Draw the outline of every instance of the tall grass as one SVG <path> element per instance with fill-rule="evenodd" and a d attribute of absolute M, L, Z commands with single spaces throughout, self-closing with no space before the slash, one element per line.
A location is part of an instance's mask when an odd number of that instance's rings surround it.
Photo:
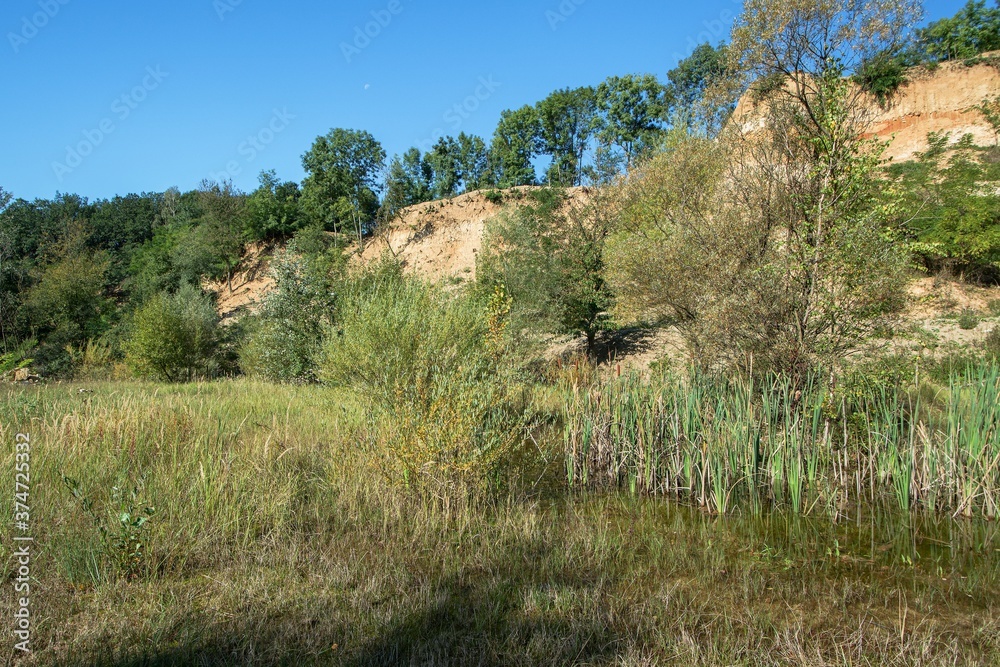
<path fill-rule="evenodd" d="M 372 422 L 365 441 L 374 459 L 383 458 L 382 471 L 407 483 L 427 482 L 439 487 L 450 487 L 455 481 L 478 481 L 497 472 L 504 474 L 501 464 L 524 442 L 530 419 L 528 412 L 529 395 L 517 359 L 508 347 L 498 317 L 491 316 L 490 305 L 462 294 L 451 294 L 436 286 L 398 276 L 378 276 L 356 287 L 342 299 L 337 325 L 326 336 L 319 375 L 326 383 L 352 388 L 367 401 Z"/>
<path fill-rule="evenodd" d="M 909 392 L 885 386 L 869 386 L 849 400 L 818 375 L 797 386 L 777 377 L 766 381 L 668 376 L 647 381 L 634 374 L 614 379 L 589 390 L 569 390 L 564 434 L 568 483 L 575 486 L 616 486 L 638 493 L 673 495 L 724 514 L 738 507 L 786 506 L 798 514 L 822 511 L 836 514 L 852 506 L 895 504 L 901 510 L 921 509 L 958 515 L 996 517 L 1000 500 L 1000 442 L 998 438 L 1000 369 L 987 364 L 953 374 L 948 385 L 929 401 L 920 391 Z"/>
<path fill-rule="evenodd" d="M 0 387 L 0 478 L 13 489 L 14 433 L 32 434 L 31 495 L 33 652 L 18 665 L 339 665 L 433 664 L 798 665 L 827 664 L 988 665 L 1000 654 L 996 522 L 941 520 L 925 513 L 897 520 L 836 522 L 778 512 L 719 520 L 686 507 L 614 493 L 577 498 L 555 479 L 539 493 L 534 472 L 503 495 L 439 499 L 371 475 L 371 453 L 359 446 L 369 426 L 370 399 L 351 391 L 313 386 L 272 385 L 241 380 L 178 386 L 112 382 Z M 114 488 L 128 493 L 124 509 L 156 507 L 142 531 L 142 562 L 120 563 L 116 539 L 102 545 L 99 523 L 116 528 L 123 505 Z M 0 578 L 10 579 L 12 525 L 0 524 Z M 61 474 L 78 481 L 96 520 L 63 484 Z M 0 615 L 11 619 L 18 601 L 0 595 Z M 732 509 L 743 501 L 738 490 L 729 494 Z"/>

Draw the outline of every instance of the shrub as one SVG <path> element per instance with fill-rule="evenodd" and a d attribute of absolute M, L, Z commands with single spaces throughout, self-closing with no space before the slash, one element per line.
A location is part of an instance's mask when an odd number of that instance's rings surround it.
<path fill-rule="evenodd" d="M 994 327 L 987 335 L 983 343 L 983 347 L 988 358 L 995 360 L 1000 360 L 1000 327 Z"/>
<path fill-rule="evenodd" d="M 383 273 L 354 281 L 338 312 L 338 322 L 325 341 L 321 378 L 331 384 L 353 386 L 372 406 L 377 423 L 371 437 L 379 441 L 378 453 L 387 452 L 386 474 L 415 484 L 418 480 L 441 486 L 456 482 L 480 480 L 497 469 L 497 465 L 523 440 L 527 418 L 524 386 L 509 346 L 497 339 L 505 329 L 497 320 L 505 316 L 504 300 L 494 300 L 493 308 L 463 295 L 450 295 L 441 288 L 392 274 Z"/>
<path fill-rule="evenodd" d="M 988 302 L 987 306 L 991 315 L 994 317 L 1000 317 L 1000 299 L 992 299 Z"/>
<path fill-rule="evenodd" d="M 607 311 L 614 299 L 604 277 L 604 248 L 609 226 L 603 201 L 565 211 L 566 194 L 560 190 L 546 188 L 530 192 L 528 204 L 502 213 L 488 223 L 483 249 L 477 264 L 477 279 L 480 291 L 491 294 L 496 284 L 502 284 L 513 300 L 513 316 L 516 330 L 533 329 L 543 333 L 586 335 L 588 353 L 594 354 L 596 335 L 607 323 Z"/>
<path fill-rule="evenodd" d="M 249 322 L 249 333 L 239 352 L 239 364 L 244 373 L 252 377 L 279 382 L 307 382 L 316 380 L 317 357 L 322 345 L 323 333 L 332 322 L 336 296 L 336 283 L 343 264 L 337 256 L 328 255 L 296 254 L 294 244 L 290 250 L 278 255 L 271 266 L 276 288 L 265 298 L 260 313 Z"/>
<path fill-rule="evenodd" d="M 112 487 L 106 512 L 98 512 L 92 500 L 85 495 L 78 481 L 61 474 L 63 482 L 81 508 L 91 519 L 98 533 L 105 554 L 115 566 L 118 573 L 129 579 L 135 579 L 146 573 L 149 567 L 148 522 L 156 513 L 155 507 L 149 506 L 145 493 L 143 477 L 133 484 Z"/>
<path fill-rule="evenodd" d="M 668 318 L 676 323 L 692 358 L 704 367 L 731 368 L 758 373 L 770 370 L 800 374 L 811 366 L 832 365 L 891 327 L 904 302 L 906 258 L 890 225 L 891 199 L 880 179 L 876 148 L 864 139 L 843 99 L 846 83 L 829 72 L 818 85 L 833 104 L 809 131 L 821 137 L 833 127 L 845 137 L 845 144 L 809 139 L 798 125 L 803 102 L 778 97 L 771 103 L 776 112 L 760 118 L 763 127 L 753 140 L 733 129 L 716 140 L 674 134 L 664 151 L 630 173 L 621 190 L 619 222 L 605 248 L 608 281 L 617 299 L 619 315 L 625 321 L 655 321 Z M 823 204 L 830 192 L 837 192 L 834 207 Z"/>
<path fill-rule="evenodd" d="M 958 315 L 958 326 L 964 330 L 971 330 L 976 328 L 980 323 L 980 318 L 978 313 L 971 309 L 965 309 Z"/>
<path fill-rule="evenodd" d="M 174 295 L 162 294 L 154 297 L 135 314 L 132 333 L 126 345 L 126 363 L 136 376 L 170 381 L 191 381 L 197 377 L 210 375 L 214 369 L 213 357 L 219 337 L 219 319 L 211 300 L 194 286 L 186 285 Z"/>
<path fill-rule="evenodd" d="M 490 202 L 496 205 L 502 205 L 504 201 L 504 193 L 501 191 L 493 189 L 488 191 L 484 195 L 485 199 Z"/>
<path fill-rule="evenodd" d="M 114 376 L 116 363 L 114 348 L 107 341 L 90 339 L 80 347 L 69 345 L 66 349 L 74 366 L 74 378 L 80 380 L 109 380 Z"/>
<path fill-rule="evenodd" d="M 29 357 L 38 342 L 34 339 L 30 339 L 21 343 L 8 352 L 0 354 L 0 378 L 30 365 L 33 361 Z"/>
<path fill-rule="evenodd" d="M 895 55 L 887 53 L 880 53 L 871 59 L 862 63 L 860 68 L 853 78 L 862 88 L 874 96 L 879 104 L 886 107 L 898 90 L 909 82 L 906 75 L 908 66 L 912 64 L 905 55 Z"/>

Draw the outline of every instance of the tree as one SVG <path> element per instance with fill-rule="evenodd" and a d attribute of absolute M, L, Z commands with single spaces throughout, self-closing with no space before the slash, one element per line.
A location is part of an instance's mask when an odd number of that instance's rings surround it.
<path fill-rule="evenodd" d="M 11 326 L 16 308 L 17 290 L 10 279 L 13 275 L 11 263 L 14 258 L 13 249 L 14 242 L 13 235 L 4 222 L 3 215 L 13 197 L 0 186 L 0 348 L 6 352 L 9 346 L 8 337 L 14 333 Z"/>
<path fill-rule="evenodd" d="M 917 31 L 918 46 L 924 58 L 933 62 L 954 59 L 972 58 L 982 53 L 1000 49 L 1000 3 L 995 9 L 987 9 L 984 0 L 971 0 L 953 17 L 939 20 Z"/>
<path fill-rule="evenodd" d="M 684 59 L 667 75 L 670 82 L 670 94 L 675 104 L 679 122 L 693 131 L 699 131 L 712 134 L 719 130 L 733 110 L 732 104 L 718 106 L 706 103 L 705 97 L 707 92 L 728 75 L 728 48 L 726 44 L 720 44 L 717 48 L 705 43 L 698 46 L 689 57 Z"/>
<path fill-rule="evenodd" d="M 232 279 L 233 273 L 242 258 L 245 243 L 244 230 L 246 214 L 246 197 L 234 188 L 231 182 L 215 183 L 207 180 L 202 182 L 199 192 L 199 201 L 203 214 L 198 236 L 192 237 L 196 240 L 201 240 L 205 249 L 210 249 L 219 264 L 226 279 L 229 292 L 233 292 Z"/>
<path fill-rule="evenodd" d="M 733 32 L 730 63 L 734 81 L 722 82 L 738 91 L 754 82 L 761 103 L 747 110 L 714 141 L 676 135 L 669 150 L 633 176 L 623 194 L 622 225 L 609 247 L 610 276 L 625 303 L 678 321 L 693 356 L 702 363 L 762 371 L 772 369 L 796 374 L 817 363 L 836 363 L 890 325 L 903 302 L 906 257 L 898 229 L 893 224 L 896 202 L 879 158 L 884 145 L 864 138 L 869 128 L 865 94 L 843 80 L 844 68 L 893 47 L 903 38 L 914 7 L 909 2 L 804 0 L 790 4 L 781 0 L 749 0 Z"/>
<path fill-rule="evenodd" d="M 298 234 L 287 249 L 276 256 L 272 266 L 274 289 L 266 295 L 260 310 L 251 320 L 248 335 L 240 349 L 240 367 L 248 376 L 281 382 L 311 382 L 315 380 L 319 353 L 325 333 L 333 323 L 338 289 L 345 267 L 344 257 L 337 251 L 305 252 L 301 238 Z"/>
<path fill-rule="evenodd" d="M 431 187 L 433 172 L 431 167 L 416 147 L 410 149 L 401 157 L 396 155 L 390 163 L 386 179 L 385 194 L 380 215 L 384 219 L 394 217 L 398 211 L 410 206 L 428 201 L 432 198 Z"/>
<path fill-rule="evenodd" d="M 611 77 L 597 87 L 597 105 L 601 115 L 601 120 L 598 138 L 605 149 L 617 153 L 617 160 L 626 168 L 630 168 L 638 156 L 656 143 L 665 130 L 667 118 L 672 106 L 671 94 L 652 74 Z"/>
<path fill-rule="evenodd" d="M 43 249 L 42 261 L 33 271 L 34 284 L 24 293 L 24 306 L 33 330 L 38 333 L 43 344 L 37 357 L 52 370 L 59 370 L 60 359 L 67 345 L 78 345 L 86 340 L 100 336 L 107 328 L 113 304 L 105 295 L 105 278 L 110 266 L 110 259 L 105 251 L 93 251 L 87 247 L 88 233 L 83 220 L 70 222 L 62 238 Z"/>
<path fill-rule="evenodd" d="M 152 237 L 157 224 L 157 215 L 163 196 L 156 194 L 145 193 L 140 195 L 134 194 L 95 202 L 92 213 L 88 216 L 91 233 L 88 243 L 91 247 L 108 251 L 111 264 L 108 276 L 108 281 L 116 285 L 124 279 L 133 253 Z"/>
<path fill-rule="evenodd" d="M 609 220 L 606 216 L 607 204 L 598 198 L 585 207 L 568 210 L 564 193 L 556 189 L 546 189 L 531 193 L 533 203 L 502 214 L 489 223 L 477 270 L 477 283 L 490 294 L 497 284 L 512 298 L 514 329 L 530 328 L 548 333 L 585 334 L 588 354 L 593 354 L 597 333 L 603 325 L 612 297 L 604 276 L 604 244 L 609 231 Z"/>
<path fill-rule="evenodd" d="M 151 298 L 135 315 L 131 336 L 126 345 L 126 363 L 137 376 L 164 380 L 169 382 L 188 381 L 211 374 L 213 357 L 219 339 L 218 316 L 211 300 L 193 285 L 185 285 L 174 295 L 162 293 Z"/>
<path fill-rule="evenodd" d="M 463 192 L 468 192 L 483 188 L 491 185 L 489 175 L 489 153 L 485 142 L 481 137 L 474 135 L 468 135 L 463 132 L 458 136 L 458 162 Z"/>
<path fill-rule="evenodd" d="M 380 143 L 369 132 L 337 128 L 332 130 L 325 136 L 318 137 L 311 148 L 302 158 L 307 175 L 303 185 L 303 208 L 312 219 L 333 231 L 342 231 L 345 227 L 353 230 L 362 238 L 364 225 L 374 219 L 378 209 L 379 178 L 384 167 L 386 154 Z"/>
<path fill-rule="evenodd" d="M 460 146 L 457 140 L 450 136 L 441 138 L 427 155 L 426 160 L 432 171 L 431 195 L 435 199 L 441 199 L 450 198 L 458 194 L 461 181 Z"/>
<path fill-rule="evenodd" d="M 913 240 L 911 248 L 930 270 L 960 271 L 967 277 L 995 279 L 1000 272 L 1000 193 L 997 189 L 998 177 L 986 161 L 984 152 L 973 145 L 971 135 L 966 135 L 951 147 L 948 133 L 931 133 L 928 138 L 928 149 L 918 155 L 916 160 L 891 167 L 905 198 L 897 216 L 909 227 Z"/>
<path fill-rule="evenodd" d="M 280 182 L 274 170 L 260 172 L 259 186 L 246 200 L 246 212 L 242 234 L 247 241 L 263 241 L 288 237 L 303 225 L 299 202 L 301 194 L 298 184 L 293 181 Z"/>
<path fill-rule="evenodd" d="M 536 110 L 530 106 L 525 106 L 515 111 L 507 110 L 502 113 L 492 141 L 490 156 L 494 182 L 501 188 L 506 188 L 524 185 L 533 185 L 536 181 L 536 174 L 532 161 L 539 151 L 539 120 Z"/>
<path fill-rule="evenodd" d="M 582 181 L 585 155 L 594 127 L 596 111 L 596 93 L 590 86 L 576 89 L 563 89 L 554 92 L 536 106 L 539 122 L 541 152 L 552 157 L 547 179 L 550 185 L 561 186 L 579 185 Z"/>

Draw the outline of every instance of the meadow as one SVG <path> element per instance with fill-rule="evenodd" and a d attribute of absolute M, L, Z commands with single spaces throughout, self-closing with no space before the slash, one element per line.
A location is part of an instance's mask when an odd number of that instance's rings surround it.
<path fill-rule="evenodd" d="M 822 494 L 841 485 L 835 475 L 815 492 L 807 465 L 801 506 L 788 500 L 789 473 L 779 486 L 762 473 L 759 483 L 782 492 L 756 510 L 746 481 L 731 491 L 725 514 L 693 484 L 689 494 L 675 494 L 677 448 L 662 439 L 660 464 L 651 468 L 622 466 L 614 485 L 570 484 L 569 474 L 589 459 L 578 452 L 576 468 L 567 465 L 582 422 L 577 407 L 581 394 L 613 391 L 599 384 L 573 389 L 572 383 L 546 387 L 540 403 L 549 412 L 522 453 L 510 459 L 506 484 L 443 491 L 388 480 L 374 463 L 365 432 L 372 427 L 367 404 L 349 390 L 233 380 L 175 386 L 139 383 L 57 383 L 39 387 L 7 386 L 0 390 L 0 441 L 12 442 L 17 431 L 31 434 L 31 529 L 37 549 L 32 564 L 32 655 L 18 660 L 9 654 L 4 664 L 37 665 L 589 664 L 594 665 L 989 665 L 1000 657 L 997 594 L 1000 578 L 996 523 L 985 519 L 986 494 L 976 491 L 973 516 L 955 518 L 961 485 L 939 489 L 939 509 L 929 510 L 920 475 L 906 513 L 896 504 L 853 493 L 831 513 Z M 803 455 L 826 442 L 808 420 L 786 432 L 803 440 Z M 3 483 L 13 487 L 13 447 L 3 449 Z M 609 411 L 591 410 L 591 421 L 607 431 Z M 816 479 L 842 469 L 824 459 L 816 468 Z M 13 595 L 4 595 L 0 614 L 13 614 Z M 746 461 L 731 460 L 725 474 L 737 475 Z M 6 551 L 4 578 L 13 578 L 12 560 Z M 703 469 L 710 490 L 716 463 Z M 707 440 L 725 433 L 703 428 Z M 891 476 L 877 485 L 895 488 Z M 588 462 L 591 478 L 602 471 Z"/>

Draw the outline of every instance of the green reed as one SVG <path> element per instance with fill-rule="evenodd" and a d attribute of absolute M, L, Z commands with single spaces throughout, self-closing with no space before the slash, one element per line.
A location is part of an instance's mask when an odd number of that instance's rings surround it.
<path fill-rule="evenodd" d="M 765 505 L 789 507 L 795 514 L 822 511 L 838 514 L 849 507 L 890 505 L 900 509 L 995 517 L 1000 506 L 1000 444 L 998 438 L 1000 372 L 993 364 L 955 374 L 933 400 L 920 400 L 921 391 L 875 385 L 853 393 L 849 405 L 829 377 L 816 375 L 797 385 L 777 376 L 763 381 L 711 378 L 694 373 L 648 380 L 630 374 L 587 389 L 576 388 L 568 394 L 564 435 L 568 481 L 571 486 L 625 488 L 635 493 L 676 496 L 722 514 L 741 508 L 759 509 Z"/>

